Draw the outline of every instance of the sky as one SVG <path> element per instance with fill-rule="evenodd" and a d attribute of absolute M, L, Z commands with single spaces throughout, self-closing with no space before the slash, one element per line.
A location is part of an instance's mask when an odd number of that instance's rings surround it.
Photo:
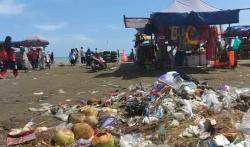
<path fill-rule="evenodd" d="M 174 0 L 0 0 L 0 40 L 4 40 L 5 36 L 10 35 L 14 40 L 19 41 L 31 36 L 39 36 L 51 42 L 47 49 L 54 52 L 57 57 L 68 56 L 69 49 L 74 48 L 79 48 L 82 46 L 85 48 L 90 48 L 93 50 L 97 47 L 99 51 L 106 50 L 126 50 L 128 51 L 133 48 L 134 42 L 133 42 L 135 31 L 134 29 L 125 29 L 123 21 L 123 16 L 124 14 L 129 17 L 148 17 L 151 13 L 160 11 L 167 7 Z M 206 2 L 215 7 L 223 9 L 250 8 L 250 0 L 203 0 Z M 240 12 L 240 25 L 250 25 L 250 10 Z"/>

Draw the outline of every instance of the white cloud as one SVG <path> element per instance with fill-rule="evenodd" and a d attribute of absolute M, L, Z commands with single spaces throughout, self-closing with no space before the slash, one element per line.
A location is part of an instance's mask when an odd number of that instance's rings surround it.
<path fill-rule="evenodd" d="M 66 25 L 66 23 L 58 23 L 56 24 L 44 24 L 34 25 L 34 27 L 42 31 L 54 31 L 64 28 Z"/>
<path fill-rule="evenodd" d="M 94 41 L 92 38 L 88 37 L 83 34 L 75 34 L 77 35 L 72 35 L 70 36 L 80 41 L 89 43 L 93 43 Z"/>
<path fill-rule="evenodd" d="M 9 15 L 17 15 L 23 13 L 23 12 L 25 5 L 23 4 L 19 4 L 17 3 L 13 0 L 2 0 L 4 1 L 0 1 L 0 14 Z"/>
<path fill-rule="evenodd" d="M 118 26 L 109 24 L 109 25 L 106 26 L 106 29 L 110 31 L 115 31 L 120 29 Z"/>
<path fill-rule="evenodd" d="M 44 35 L 46 36 L 38 35 L 46 39 L 50 42 L 52 43 L 50 44 L 62 44 L 72 46 L 79 44 L 91 44 L 95 42 L 95 40 L 94 39 L 83 34 L 63 34 L 65 35 L 55 36 L 48 36 Z"/>

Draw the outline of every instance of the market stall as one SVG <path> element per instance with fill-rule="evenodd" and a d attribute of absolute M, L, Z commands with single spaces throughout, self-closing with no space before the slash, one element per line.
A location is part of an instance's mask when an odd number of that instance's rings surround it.
<path fill-rule="evenodd" d="M 217 25 L 237 23 L 239 22 L 239 10 L 220 10 L 205 3 L 199 0 L 186 1 L 184 0 L 175 0 L 169 7 L 162 12 L 153 13 L 151 16 L 151 20 L 157 29 L 158 31 L 154 34 L 159 38 L 163 38 L 163 40 L 160 39 L 158 43 L 163 44 L 167 43 L 169 45 L 175 44 L 174 45 L 178 46 L 177 52 L 175 57 L 177 66 L 185 66 L 183 65 L 191 66 L 206 65 L 210 61 L 216 60 L 217 47 L 217 43 L 221 36 L 220 37 L 221 32 L 220 27 L 216 26 Z M 172 44 L 168 43 L 172 41 Z M 164 47 L 159 50 L 164 49 Z"/>
<path fill-rule="evenodd" d="M 227 40 L 231 40 L 236 38 L 237 37 L 241 40 L 241 44 L 238 50 L 238 55 L 239 59 L 249 59 L 250 57 L 250 40 L 249 42 L 250 36 L 250 26 L 231 26 L 233 27 L 228 27 L 224 33 L 223 32 L 223 37 L 227 39 Z"/>
<path fill-rule="evenodd" d="M 148 22 L 144 27 L 144 33 L 154 36 L 154 40 L 152 42 L 157 46 L 156 55 L 156 59 L 162 62 L 166 58 L 166 54 L 173 54 L 175 55 L 167 55 L 170 57 L 175 58 L 175 66 L 202 66 L 208 63 L 215 63 L 218 55 L 216 54 L 220 51 L 218 42 L 221 38 L 221 25 L 226 24 L 231 24 L 239 22 L 239 9 L 235 10 L 221 10 L 210 5 L 200 0 L 175 0 L 172 4 L 161 12 L 152 13 Z M 138 22 L 140 18 L 134 18 L 134 22 Z M 151 31 L 151 34 L 146 33 Z M 127 21 L 125 18 L 125 25 Z M 130 21 L 131 24 L 131 18 Z"/>

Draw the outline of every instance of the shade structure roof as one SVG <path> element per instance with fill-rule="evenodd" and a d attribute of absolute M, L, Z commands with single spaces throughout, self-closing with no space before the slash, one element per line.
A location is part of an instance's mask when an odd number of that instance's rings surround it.
<path fill-rule="evenodd" d="M 37 36 L 33 36 L 29 37 L 25 39 L 22 41 L 21 40 L 21 45 L 27 47 L 41 47 L 49 45 L 49 41 L 48 41 Z"/>
<path fill-rule="evenodd" d="M 160 12 L 158 12 L 151 14 L 151 19 L 153 23 L 156 27 L 175 26 L 199 25 L 212 25 L 227 24 L 238 23 L 239 21 L 239 10 L 222 10 L 214 7 L 201 0 L 174 0 L 172 4 L 170 4 L 167 8 Z"/>
<path fill-rule="evenodd" d="M 212 25 L 227 24 L 238 23 L 239 21 L 239 10 L 224 10 L 222 11 L 204 12 L 200 12 L 180 13 L 154 13 L 151 15 L 151 19 L 153 23 L 157 28 L 161 27 L 170 26 L 179 26 L 198 25 Z"/>
<path fill-rule="evenodd" d="M 162 12 L 167 13 L 186 13 L 184 12 L 188 13 L 192 11 L 197 12 L 208 12 L 219 11 L 220 9 L 214 7 L 208 4 L 201 0 L 174 0 L 174 2 L 167 7 L 167 8 L 162 11 Z"/>
<path fill-rule="evenodd" d="M 132 18 L 126 17 L 124 14 L 124 20 L 125 28 L 132 28 L 139 29 L 144 28 L 147 23 L 149 22 L 149 18 Z"/>
<path fill-rule="evenodd" d="M 248 25 L 246 26 L 238 26 L 228 27 L 224 33 L 223 35 L 226 37 L 233 37 L 237 36 L 242 37 L 250 37 L 250 26 Z"/>

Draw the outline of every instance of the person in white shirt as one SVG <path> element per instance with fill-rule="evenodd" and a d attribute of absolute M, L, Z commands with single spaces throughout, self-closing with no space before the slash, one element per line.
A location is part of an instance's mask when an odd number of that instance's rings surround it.
<path fill-rule="evenodd" d="M 86 63 L 85 52 L 82 46 L 80 52 L 81 60 L 81 64 L 85 64 Z"/>

